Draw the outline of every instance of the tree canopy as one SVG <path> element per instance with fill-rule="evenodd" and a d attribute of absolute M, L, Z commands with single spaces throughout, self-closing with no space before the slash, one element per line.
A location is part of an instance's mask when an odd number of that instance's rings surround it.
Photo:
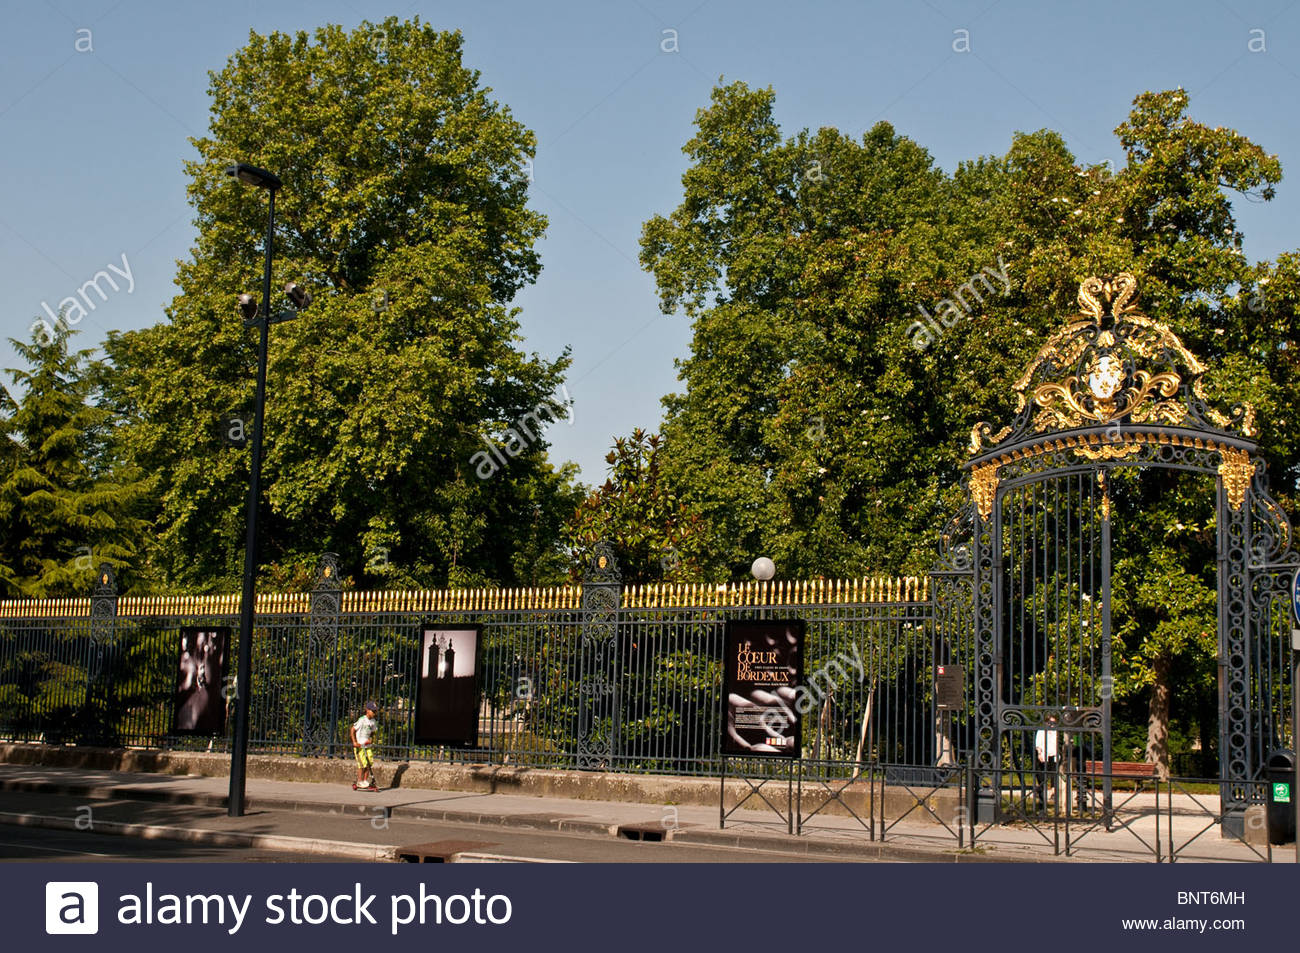
<path fill-rule="evenodd" d="M 309 34 L 256 34 L 211 78 L 211 132 L 192 141 L 199 156 L 186 165 L 199 234 L 190 259 L 178 264 L 178 292 L 161 324 L 109 337 L 110 397 L 125 423 L 122 443 L 132 459 L 151 475 L 157 536 L 148 556 L 159 586 L 228 591 L 239 577 L 249 453 L 223 439 L 230 420 L 251 421 L 257 332 L 243 328 L 233 304 L 238 293 L 260 289 L 267 195 L 222 173 L 239 160 L 274 171 L 285 183 L 277 195 L 273 288 L 295 280 L 311 290 L 316 299 L 298 319 L 272 328 L 267 391 L 261 560 L 283 575 L 331 550 L 340 554 L 345 573 L 369 586 L 537 584 L 563 575 L 558 528 L 576 504 L 569 470 L 551 466 L 540 431 L 491 479 L 482 479 L 470 461 L 553 395 L 568 364 L 567 353 L 550 360 L 520 351 L 517 311 L 510 300 L 541 268 L 535 246 L 546 220 L 529 206 L 527 168 L 536 140 L 462 61 L 462 36 L 393 18 L 349 31 L 330 25 Z"/>

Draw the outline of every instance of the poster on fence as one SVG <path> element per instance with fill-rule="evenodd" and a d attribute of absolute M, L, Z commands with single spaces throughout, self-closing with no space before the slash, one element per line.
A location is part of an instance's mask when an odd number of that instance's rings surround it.
<path fill-rule="evenodd" d="M 796 696 L 801 682 L 805 625 L 803 620 L 729 620 L 726 629 L 724 664 L 724 694 L 727 699 L 722 753 L 730 755 L 772 755 L 795 757 L 800 753 L 800 714 Z"/>
<path fill-rule="evenodd" d="M 482 626 L 467 626 L 456 628 L 425 627 L 422 631 L 419 688 L 417 698 L 415 740 L 417 744 L 473 746 L 477 743 L 479 709 L 478 652 Z"/>
<path fill-rule="evenodd" d="M 227 647 L 231 630 L 227 627 L 217 628 L 189 628 L 181 629 L 173 724 L 173 732 L 177 734 L 211 735 L 224 734 L 227 705 L 224 690 Z"/>

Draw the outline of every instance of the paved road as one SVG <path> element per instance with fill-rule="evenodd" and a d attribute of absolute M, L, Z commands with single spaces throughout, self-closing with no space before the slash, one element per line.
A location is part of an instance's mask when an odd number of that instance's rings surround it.
<path fill-rule="evenodd" d="M 278 862 L 295 861 L 336 862 L 335 858 L 277 851 L 241 850 L 75 831 L 61 831 L 0 825 L 0 861 L 83 862 L 155 861 L 172 862 Z"/>
<path fill-rule="evenodd" d="M 516 828 L 511 826 L 410 820 L 387 820 L 361 807 L 357 815 L 327 815 L 256 810 L 241 818 L 229 818 L 222 809 L 141 801 L 91 801 L 75 796 L 0 792 L 0 812 L 29 813 L 92 824 L 104 821 L 241 832 L 397 846 L 443 841 L 467 842 L 466 851 L 472 854 L 546 861 L 655 863 L 782 862 L 835 862 L 830 858 L 767 850 L 625 840 L 616 837 Z M 317 854 L 225 848 L 101 834 L 90 831 L 64 831 L 0 824 L 0 859 L 16 859 L 294 861 L 327 859 Z"/>

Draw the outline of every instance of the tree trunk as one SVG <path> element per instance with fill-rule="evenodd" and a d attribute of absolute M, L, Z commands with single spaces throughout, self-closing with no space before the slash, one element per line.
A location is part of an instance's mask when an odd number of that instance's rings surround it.
<path fill-rule="evenodd" d="M 1146 761 L 1157 765 L 1157 775 L 1162 780 L 1167 780 L 1170 773 L 1168 736 L 1169 730 L 1170 703 L 1172 691 L 1169 679 L 1172 659 L 1165 655 L 1160 655 L 1153 662 L 1154 676 L 1149 702 L 1148 733 L 1146 752 Z"/>

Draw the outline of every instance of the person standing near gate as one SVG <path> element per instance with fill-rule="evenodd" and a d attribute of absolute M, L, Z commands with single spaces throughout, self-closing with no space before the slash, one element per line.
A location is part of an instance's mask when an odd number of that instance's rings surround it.
<path fill-rule="evenodd" d="M 1050 782 L 1051 788 L 1051 802 L 1056 803 L 1059 733 L 1056 728 L 1057 720 L 1055 715 L 1048 715 L 1045 727 L 1035 732 L 1035 752 L 1037 767 L 1035 774 L 1035 797 L 1040 808 L 1045 805 L 1044 794 L 1044 785 Z"/>
<path fill-rule="evenodd" d="M 357 780 L 353 785 L 353 789 L 374 792 L 378 790 L 373 777 L 373 740 L 378 727 L 376 717 L 378 706 L 374 701 L 366 701 L 365 712 L 351 727 L 351 735 L 358 772 Z"/>

